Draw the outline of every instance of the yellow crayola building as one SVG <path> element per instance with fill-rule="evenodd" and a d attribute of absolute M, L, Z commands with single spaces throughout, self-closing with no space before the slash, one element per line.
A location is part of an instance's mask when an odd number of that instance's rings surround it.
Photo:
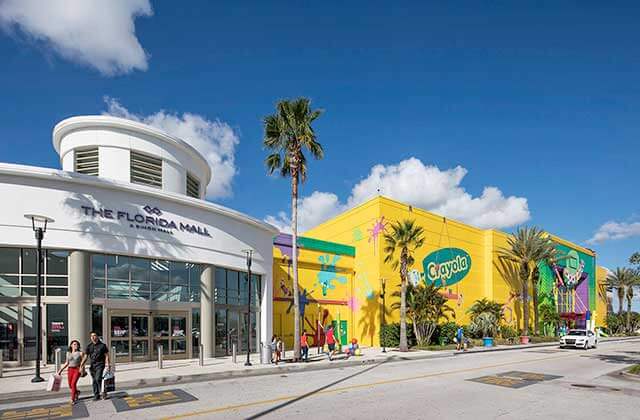
<path fill-rule="evenodd" d="M 355 337 L 363 345 L 378 346 L 382 314 L 381 283 L 386 283 L 385 304 L 387 310 L 386 323 L 399 322 L 399 312 L 390 308 L 398 298 L 391 295 L 399 288 L 399 274 L 384 262 L 384 234 L 391 222 L 411 219 L 424 228 L 425 244 L 414 253 L 415 263 L 410 269 L 409 282 L 436 282 L 456 314 L 451 320 L 463 325 L 469 322 L 467 310 L 477 300 L 485 297 L 503 304 L 504 324 L 522 328 L 520 293 L 516 286 L 501 274 L 496 250 L 507 246 L 507 234 L 501 231 L 480 229 L 384 197 L 378 196 L 306 232 L 299 240 L 299 278 L 301 293 L 305 293 L 305 309 L 304 328 L 322 342 L 321 332 L 317 330 L 318 318 L 323 325 L 339 320 L 344 341 Z M 540 303 L 554 304 L 562 318 L 574 325 L 592 327 L 603 324 L 606 314 L 606 292 L 601 292 L 606 271 L 597 265 L 594 251 L 551 235 L 563 259 L 554 266 L 540 265 Z M 292 298 L 287 293 L 291 286 L 290 247 L 287 256 L 282 237 L 276 237 L 274 255 L 274 333 L 283 336 L 288 347 L 293 343 L 293 329 Z"/>

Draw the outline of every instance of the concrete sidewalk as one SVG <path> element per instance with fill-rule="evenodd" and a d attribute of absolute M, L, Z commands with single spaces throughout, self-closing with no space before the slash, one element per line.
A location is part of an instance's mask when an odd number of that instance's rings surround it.
<path fill-rule="evenodd" d="M 204 366 L 199 366 L 198 360 L 164 360 L 163 369 L 158 369 L 157 362 L 120 363 L 116 367 L 116 387 L 120 392 L 140 388 L 195 382 L 213 381 L 225 379 L 278 374 L 293 372 L 310 371 L 389 362 L 449 357 L 490 352 L 546 347 L 555 347 L 558 343 L 542 343 L 540 344 L 501 346 L 490 348 L 477 347 L 465 352 L 458 352 L 449 350 L 437 351 L 416 350 L 404 353 L 391 349 L 384 353 L 378 348 L 362 348 L 363 355 L 346 359 L 341 355 L 330 362 L 325 354 L 318 355 L 315 348 L 310 350 L 310 361 L 306 363 L 283 362 L 277 365 L 271 364 L 260 364 L 258 355 L 251 356 L 253 366 L 245 367 L 246 356 L 238 356 L 237 363 L 233 363 L 230 356 L 204 360 Z M 5 403 L 66 397 L 68 390 L 65 377 L 60 392 L 46 392 L 46 382 L 34 384 L 30 382 L 34 371 L 34 367 L 6 368 L 0 382 L 0 404 Z M 80 392 L 86 396 L 91 394 L 91 380 L 89 376 L 80 379 L 79 386 Z M 53 372 L 54 366 L 42 367 L 42 375 L 46 380 Z M 603 339 L 601 342 L 635 338 L 625 338 Z M 291 356 L 292 351 L 288 351 L 286 356 Z"/>

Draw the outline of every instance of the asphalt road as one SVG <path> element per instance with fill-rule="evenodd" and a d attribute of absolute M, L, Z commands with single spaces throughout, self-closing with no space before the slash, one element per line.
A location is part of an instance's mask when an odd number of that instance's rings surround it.
<path fill-rule="evenodd" d="M 245 418 L 283 419 L 293 416 L 308 419 L 512 419 L 592 419 L 597 418 L 640 419 L 640 382 L 608 375 L 640 360 L 640 341 L 599 344 L 599 348 L 586 351 L 549 348 L 462 355 L 449 358 L 388 363 L 358 367 L 190 384 L 176 391 L 175 387 L 157 388 L 131 392 L 134 398 L 82 403 L 92 418 L 111 418 L 116 412 L 116 408 L 128 410 L 117 413 L 118 418 L 216 419 Z M 145 397 L 135 398 L 136 394 L 155 394 Z M 17 405 L 13 408 L 35 405 L 31 403 Z M 179 402 L 193 397 L 198 400 Z"/>

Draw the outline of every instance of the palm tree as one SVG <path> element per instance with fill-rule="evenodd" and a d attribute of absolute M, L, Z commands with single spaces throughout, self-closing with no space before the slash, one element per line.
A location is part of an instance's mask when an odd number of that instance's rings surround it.
<path fill-rule="evenodd" d="M 298 338 L 300 334 L 300 318 L 298 272 L 297 237 L 297 222 L 298 184 L 305 181 L 307 176 L 307 166 L 304 149 L 308 150 L 315 159 L 321 159 L 324 155 L 322 146 L 317 140 L 312 124 L 321 114 L 322 110 L 311 110 L 310 100 L 306 98 L 299 98 L 294 100 L 281 100 L 276 106 L 276 113 L 264 118 L 264 135 L 263 146 L 271 152 L 265 161 L 267 167 L 270 174 L 278 170 L 283 177 L 291 177 L 292 199 L 291 205 L 292 209 L 291 225 L 292 235 L 292 253 L 294 324 L 294 360 L 300 360 L 300 344 Z"/>
<path fill-rule="evenodd" d="M 400 338 L 399 349 L 402 353 L 408 351 L 406 324 L 406 295 L 408 270 L 414 263 L 413 253 L 423 245 L 425 240 L 423 228 L 415 224 L 415 220 L 405 220 L 391 223 L 389 232 L 384 234 L 385 244 L 384 250 L 385 256 L 384 263 L 390 263 L 393 270 L 399 269 L 401 284 L 400 319 Z"/>
<path fill-rule="evenodd" d="M 507 239 L 508 247 L 499 249 L 498 253 L 500 257 L 519 265 L 519 271 L 522 288 L 523 312 L 523 336 L 528 336 L 529 332 L 529 285 L 535 267 L 539 262 L 551 257 L 551 253 L 550 248 L 553 248 L 553 243 L 549 237 L 540 229 L 536 227 L 521 227 Z"/>
<path fill-rule="evenodd" d="M 545 235 L 543 241 L 538 258 L 535 262 L 532 273 L 532 296 L 534 311 L 534 335 L 538 335 L 540 323 L 539 303 L 540 295 L 539 291 L 540 283 L 540 264 L 552 265 L 557 263 L 557 262 L 564 257 L 560 257 L 554 243 L 549 236 Z"/>
<path fill-rule="evenodd" d="M 472 322 L 481 314 L 487 312 L 493 314 L 498 323 L 499 323 L 503 316 L 503 305 L 497 302 L 486 298 L 481 298 L 483 299 L 476 300 L 466 312 L 470 315 L 470 319 Z"/>
<path fill-rule="evenodd" d="M 633 333 L 631 326 L 631 316 L 632 302 L 634 295 L 634 289 L 640 286 L 640 274 L 638 271 L 629 269 L 631 273 L 629 276 L 626 285 L 627 310 L 626 323 L 626 328 L 628 333 Z"/>
<path fill-rule="evenodd" d="M 411 320 L 414 333 L 418 346 L 425 346 L 429 344 L 432 336 L 439 322 L 443 319 L 448 320 L 450 313 L 455 319 L 455 311 L 447 303 L 447 298 L 441 293 L 441 289 L 433 284 L 424 285 L 422 284 L 415 286 L 409 283 L 406 289 L 406 308 L 407 315 Z M 394 302 L 391 307 L 394 310 L 401 308 L 401 302 Z M 401 292 L 395 291 L 392 296 L 401 297 Z"/>
<path fill-rule="evenodd" d="M 625 296 L 625 288 L 629 281 L 629 277 L 633 275 L 632 271 L 627 268 L 616 267 L 615 271 L 610 271 L 607 276 L 606 280 L 608 288 L 615 289 L 616 291 L 619 303 L 619 309 L 618 314 L 622 316 Z"/>

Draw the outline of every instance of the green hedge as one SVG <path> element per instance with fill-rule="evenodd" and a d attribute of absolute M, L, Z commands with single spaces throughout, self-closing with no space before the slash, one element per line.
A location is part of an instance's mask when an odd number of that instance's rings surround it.
<path fill-rule="evenodd" d="M 393 323 L 384 325 L 383 325 L 380 332 L 380 336 L 381 346 L 388 347 L 398 347 L 400 338 L 400 323 Z M 416 341 L 414 333 L 412 324 L 407 323 L 407 337 L 409 347 L 416 345 Z"/>

